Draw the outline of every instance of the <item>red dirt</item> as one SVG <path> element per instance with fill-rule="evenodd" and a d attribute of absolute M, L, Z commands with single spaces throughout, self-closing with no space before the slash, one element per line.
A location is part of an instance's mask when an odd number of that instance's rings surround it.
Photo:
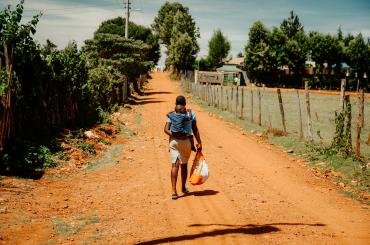
<path fill-rule="evenodd" d="M 368 207 L 355 200 L 339 195 L 334 186 L 324 179 L 316 177 L 305 167 L 303 162 L 288 156 L 272 145 L 260 142 L 253 136 L 241 133 L 239 129 L 217 117 L 211 116 L 197 105 L 189 103 L 188 107 L 196 112 L 206 158 L 210 166 L 211 176 L 203 186 L 190 186 L 191 194 L 175 201 L 170 199 L 170 166 L 167 145 L 168 140 L 163 131 L 165 114 L 173 108 L 174 99 L 180 92 L 176 82 L 170 81 L 166 73 L 154 73 L 147 92 L 130 114 L 125 116 L 129 126 L 138 133 L 125 143 L 123 152 L 114 165 L 60 179 L 45 179 L 30 181 L 9 178 L 1 179 L 0 195 L 0 244 L 133 244 L 137 243 L 148 244 L 172 243 L 187 244 L 370 244 L 370 216 Z M 141 113 L 141 120 L 136 119 Z"/>

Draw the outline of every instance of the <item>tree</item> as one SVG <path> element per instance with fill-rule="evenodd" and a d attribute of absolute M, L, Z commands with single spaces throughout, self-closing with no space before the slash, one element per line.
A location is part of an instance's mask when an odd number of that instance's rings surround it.
<path fill-rule="evenodd" d="M 290 17 L 288 19 L 284 19 L 280 26 L 281 29 L 285 35 L 287 35 L 288 38 L 291 39 L 296 35 L 299 33 L 304 33 L 304 29 L 300 21 L 298 16 L 294 14 L 293 9 L 290 13 Z"/>
<path fill-rule="evenodd" d="M 220 29 L 215 30 L 211 39 L 208 44 L 209 49 L 208 53 L 208 57 L 207 57 L 212 67 L 218 67 L 223 64 L 223 60 L 227 57 L 230 50 L 230 43 L 227 39 L 222 33 Z"/>
<path fill-rule="evenodd" d="M 269 45 L 270 36 L 270 32 L 264 25 L 261 21 L 256 21 L 250 28 L 248 45 L 245 48 L 245 53 L 244 66 L 250 77 L 253 81 L 267 83 L 271 77 L 276 71 L 276 61 Z"/>
<path fill-rule="evenodd" d="M 337 37 L 339 41 L 342 41 L 343 39 L 343 33 L 341 27 L 341 25 L 338 29 L 337 33 Z"/>
<path fill-rule="evenodd" d="M 161 7 L 159 11 L 157 16 L 156 16 L 152 25 L 153 30 L 158 34 L 161 41 L 167 48 L 171 43 L 171 39 L 173 36 L 173 31 L 174 25 L 181 25 L 181 32 L 187 32 L 190 37 L 191 37 L 193 41 L 199 38 L 199 31 L 196 27 L 195 23 L 193 19 L 189 13 L 189 9 L 178 2 L 171 3 L 166 1 Z M 182 13 L 183 17 L 180 24 L 179 22 L 179 18 L 174 17 L 179 13 Z"/>
<path fill-rule="evenodd" d="M 320 82 L 325 82 L 324 76 L 328 77 L 329 74 L 331 74 L 331 71 L 334 64 L 340 68 L 343 57 L 343 49 L 340 42 L 336 36 L 332 36 L 328 34 L 315 33 L 309 38 L 308 43 L 308 47 L 311 52 L 312 59 L 315 61 L 319 70 L 319 74 Z M 328 72 L 326 75 L 324 75 L 324 64 L 326 64 Z M 336 72 L 339 72 L 338 68 Z M 321 87 L 323 85 L 318 85 Z M 331 86 L 331 84 L 328 85 Z"/>
<path fill-rule="evenodd" d="M 291 79 L 295 82 L 299 82 L 301 79 L 301 74 L 304 67 L 307 52 L 306 47 L 306 38 L 303 26 L 300 22 L 299 17 L 291 10 L 289 19 L 284 19 L 280 26 L 281 33 L 277 32 L 277 30 L 273 31 L 273 35 L 277 35 L 285 40 L 285 43 L 281 45 L 280 51 L 284 53 L 278 55 L 278 62 L 282 62 L 278 65 L 287 66 L 289 69 L 289 75 L 291 75 L 292 70 L 294 75 Z M 286 37 L 281 37 L 282 35 Z"/>
<path fill-rule="evenodd" d="M 119 86 L 121 92 L 125 81 L 127 81 L 134 86 L 134 89 L 141 94 L 137 81 L 138 76 L 148 71 L 152 65 L 152 61 L 147 61 L 147 53 L 150 47 L 146 44 L 139 40 L 127 39 L 118 35 L 114 34 L 99 33 L 99 34 L 94 35 L 94 39 L 88 40 L 85 41 L 84 51 L 89 59 L 89 63 L 92 64 L 91 69 L 100 66 L 113 67 L 127 79 L 116 86 Z M 121 99 L 126 95 L 120 94 Z"/>
<path fill-rule="evenodd" d="M 127 43 L 131 43 L 135 51 L 140 53 L 133 54 L 133 57 L 137 56 L 141 58 L 135 61 L 121 60 L 123 63 L 119 67 L 119 71 L 126 77 L 130 84 L 132 84 L 136 92 L 142 93 L 139 87 L 138 80 L 140 74 L 147 73 L 158 62 L 160 55 L 160 49 L 158 36 L 154 34 L 151 29 L 134 23 L 129 21 L 129 37 L 130 41 L 125 42 Z M 94 35 L 94 39 L 101 40 L 98 36 L 102 34 L 112 34 L 123 38 L 125 34 L 125 21 L 122 17 L 118 17 L 103 22 L 96 31 Z M 139 51 L 138 47 L 142 43 L 146 44 Z M 124 42 L 124 39 L 119 39 L 119 42 Z M 95 61 L 99 60 L 101 57 L 96 57 Z M 124 70 L 124 67 L 126 68 L 130 70 Z M 112 38 L 114 36 L 109 36 Z M 95 66 L 98 67 L 99 65 Z"/>
<path fill-rule="evenodd" d="M 133 22 L 129 22 L 129 30 L 128 35 L 130 39 L 139 40 L 143 41 L 146 44 L 150 46 L 149 51 L 147 54 L 147 60 L 153 62 L 153 67 L 157 64 L 160 57 L 160 52 L 159 37 L 153 33 L 152 29 L 136 24 Z M 124 38 L 125 34 L 125 19 L 121 17 L 116 18 L 112 19 L 102 22 L 99 27 L 95 32 L 95 35 L 101 33 L 117 34 Z"/>
<path fill-rule="evenodd" d="M 177 73 L 184 69 L 192 68 L 195 58 L 195 57 L 199 50 L 197 39 L 200 35 L 193 19 L 189 12 L 188 8 L 177 2 L 172 3 L 166 2 L 159 11 L 157 17 L 156 16 L 152 25 L 154 30 L 158 35 L 163 44 L 166 45 L 168 57 L 165 64 L 172 66 Z M 175 45 L 186 45 L 183 47 Z M 189 53 L 183 52 L 185 50 Z"/>
<path fill-rule="evenodd" d="M 342 54 L 342 48 L 338 39 L 335 37 L 328 34 L 325 35 L 323 34 L 318 33 L 309 38 L 309 47 L 312 52 L 311 51 L 312 57 L 312 59 L 323 67 L 324 63 L 327 63 L 330 70 L 332 65 L 336 64 L 341 60 Z"/>
<path fill-rule="evenodd" d="M 175 70 L 176 74 L 183 70 L 190 69 L 191 69 L 193 64 L 195 60 L 195 55 L 196 53 L 194 49 L 194 44 L 191 38 L 188 34 L 189 33 L 182 33 L 184 34 L 179 34 L 171 39 L 171 43 L 168 49 L 169 54 L 168 59 L 168 64 L 173 66 Z"/>
<path fill-rule="evenodd" d="M 349 64 L 353 71 L 357 73 L 359 79 L 362 80 L 363 78 L 363 74 L 366 73 L 368 77 L 370 73 L 370 49 L 369 45 L 366 44 L 363 37 L 361 33 L 357 35 L 355 39 L 350 42 L 347 51 L 347 56 Z M 365 83 L 366 88 L 369 84 Z"/>
<path fill-rule="evenodd" d="M 0 86 L 5 87 L 4 91 L 5 93 L 1 105 L 0 125 L 1 123 L 0 132 L 0 150 L 2 149 L 6 141 L 12 137 L 12 131 L 13 119 L 12 117 L 13 105 L 12 101 L 14 89 L 13 75 L 14 51 L 20 46 L 32 45 L 33 43 L 32 35 L 36 32 L 36 26 L 39 20 L 40 14 L 34 16 L 30 21 L 25 24 L 21 24 L 24 0 L 20 0 L 22 1 L 16 6 L 15 10 L 11 10 L 10 4 L 7 8 L 0 12 L 0 43 L 4 49 L 0 53 L 0 64 L 3 57 L 5 60 L 6 73 L 1 75 L 6 77 L 6 84 Z M 2 78 L 0 81 L 5 81 Z"/>

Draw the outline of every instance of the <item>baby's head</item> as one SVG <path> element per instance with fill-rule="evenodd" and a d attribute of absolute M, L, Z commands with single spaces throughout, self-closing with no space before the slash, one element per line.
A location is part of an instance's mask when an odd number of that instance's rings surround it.
<path fill-rule="evenodd" d="M 175 112 L 180 113 L 186 113 L 186 100 L 184 96 L 180 95 L 178 97 L 177 95 L 176 101 Z"/>
<path fill-rule="evenodd" d="M 175 108 L 175 112 L 180 113 L 185 113 L 186 111 L 186 107 L 183 105 L 176 105 Z"/>

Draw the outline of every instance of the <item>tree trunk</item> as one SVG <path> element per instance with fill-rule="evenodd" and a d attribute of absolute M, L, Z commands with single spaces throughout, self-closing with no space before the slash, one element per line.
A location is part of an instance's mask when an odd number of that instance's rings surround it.
<path fill-rule="evenodd" d="M 2 106 L 3 108 L 2 115 L 0 115 L 0 122 L 1 126 L 0 131 L 0 150 L 2 150 L 7 140 L 11 138 L 12 130 L 12 96 L 13 92 L 12 79 L 12 71 L 14 55 L 14 48 L 10 46 L 10 55 L 9 52 L 8 47 L 5 43 L 4 45 L 4 49 L 5 63 L 7 75 L 7 88 L 8 88 L 5 96 L 2 101 Z"/>

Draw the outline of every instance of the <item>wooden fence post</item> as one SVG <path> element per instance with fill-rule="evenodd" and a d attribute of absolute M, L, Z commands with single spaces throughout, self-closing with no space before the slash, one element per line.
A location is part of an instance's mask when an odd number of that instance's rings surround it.
<path fill-rule="evenodd" d="M 341 79 L 341 88 L 340 99 L 339 108 L 339 112 L 342 112 L 344 109 L 344 103 L 345 91 L 346 83 L 346 79 Z"/>
<path fill-rule="evenodd" d="M 262 121 L 261 110 L 261 96 L 260 89 L 259 87 L 257 91 L 258 97 L 258 114 L 259 112 L 258 117 L 258 125 L 261 126 L 262 124 L 261 119 Z"/>
<path fill-rule="evenodd" d="M 266 103 L 266 111 L 268 119 L 269 124 L 269 128 L 272 128 L 272 125 L 270 111 L 270 107 L 269 103 Z M 266 90 L 264 87 L 263 91 L 266 92 Z"/>
<path fill-rule="evenodd" d="M 239 91 L 239 86 L 236 87 L 235 103 L 235 117 L 238 118 L 238 105 Z"/>
<path fill-rule="evenodd" d="M 232 112 L 233 108 L 234 96 L 234 88 L 232 85 L 231 90 L 231 95 L 230 96 L 231 100 L 230 98 L 229 112 L 233 113 Z"/>
<path fill-rule="evenodd" d="M 216 104 L 213 106 L 218 107 L 218 85 L 213 85 L 215 86 L 214 90 L 214 94 L 215 98 L 213 99 L 215 99 L 214 103 Z"/>
<path fill-rule="evenodd" d="M 308 81 L 306 81 L 305 84 L 305 89 L 306 105 L 307 111 L 308 129 L 308 141 L 312 142 L 313 140 L 313 130 L 311 117 L 310 106 L 309 92 L 308 87 Z"/>
<path fill-rule="evenodd" d="M 225 111 L 229 110 L 229 105 L 230 101 L 229 94 L 229 89 L 231 88 L 227 87 L 226 88 L 225 93 L 226 91 L 225 95 L 226 93 L 226 104 Z"/>
<path fill-rule="evenodd" d="M 253 123 L 254 122 L 253 117 L 253 89 L 252 87 L 250 91 L 251 95 L 250 101 L 251 107 L 251 122 Z"/>
<path fill-rule="evenodd" d="M 301 108 L 299 93 L 298 89 L 297 91 L 296 89 L 297 99 L 298 106 L 299 116 L 299 133 L 300 139 L 303 139 L 304 136 L 303 135 L 302 117 Z"/>
<path fill-rule="evenodd" d="M 241 88 L 241 99 L 240 114 L 240 119 L 243 119 L 244 102 L 244 88 Z"/>
<path fill-rule="evenodd" d="M 224 106 L 223 95 L 223 86 L 222 84 L 220 90 L 221 88 L 221 110 L 224 110 Z"/>
<path fill-rule="evenodd" d="M 278 98 L 279 102 L 279 106 L 281 115 L 282 124 L 284 133 L 288 132 L 286 130 L 285 117 L 283 105 L 281 93 L 280 89 L 277 89 Z"/>
<path fill-rule="evenodd" d="M 360 159 L 361 153 L 361 142 L 360 134 L 361 136 L 361 131 L 364 125 L 364 93 L 363 89 L 360 89 L 358 93 L 358 113 L 357 128 L 356 141 L 355 154 L 357 159 Z"/>
<path fill-rule="evenodd" d="M 211 85 L 211 91 L 212 97 L 211 104 L 214 108 L 215 104 L 215 86 L 213 85 Z"/>

